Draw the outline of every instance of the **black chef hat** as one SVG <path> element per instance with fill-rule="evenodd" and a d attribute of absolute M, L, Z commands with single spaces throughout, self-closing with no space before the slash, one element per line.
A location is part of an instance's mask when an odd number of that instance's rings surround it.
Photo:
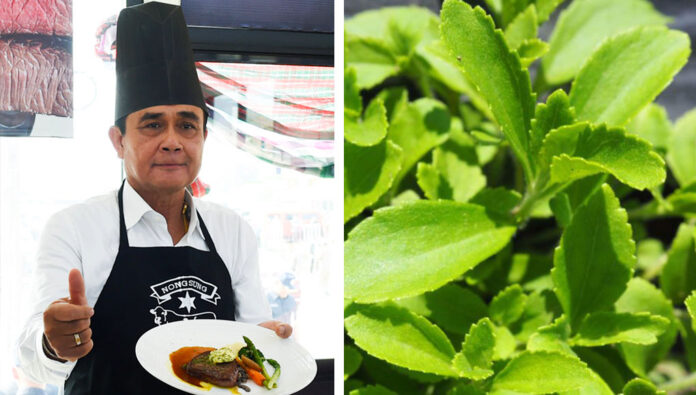
<path fill-rule="evenodd" d="M 150 2 L 122 9 L 117 24 L 117 40 L 116 73 L 117 79 L 115 117 L 117 121 L 136 111 L 152 106 L 161 105 L 187 104 L 196 106 L 202 109 L 207 119 L 207 112 L 195 66 L 187 28 L 181 7 L 157 2 Z"/>

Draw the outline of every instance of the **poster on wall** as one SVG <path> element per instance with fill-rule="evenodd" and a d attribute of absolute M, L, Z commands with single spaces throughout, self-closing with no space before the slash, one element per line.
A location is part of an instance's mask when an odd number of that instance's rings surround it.
<path fill-rule="evenodd" d="M 73 119 L 72 0 L 0 0 L 0 136 L 65 137 L 73 137 Z"/>

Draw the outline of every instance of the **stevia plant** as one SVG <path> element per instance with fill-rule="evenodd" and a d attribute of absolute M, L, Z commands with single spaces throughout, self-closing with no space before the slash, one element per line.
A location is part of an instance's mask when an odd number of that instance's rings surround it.
<path fill-rule="evenodd" d="M 672 123 L 663 107 L 653 102 L 690 58 L 690 42 L 687 34 L 667 28 L 670 19 L 656 11 L 647 0 L 574 0 L 561 12 L 548 43 L 538 38 L 538 28 L 564 0 L 485 0 L 486 10 L 459 0 L 445 0 L 439 17 L 428 10 L 414 7 L 390 7 L 361 13 L 345 22 L 345 247 L 345 389 L 352 394 L 543 394 L 644 394 L 695 391 L 696 348 L 696 109 Z"/>

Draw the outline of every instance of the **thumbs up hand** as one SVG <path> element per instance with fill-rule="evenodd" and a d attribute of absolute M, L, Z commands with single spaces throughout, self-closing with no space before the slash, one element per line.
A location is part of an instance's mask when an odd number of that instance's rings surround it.
<path fill-rule="evenodd" d="M 90 326 L 90 317 L 94 314 L 94 310 L 87 304 L 83 277 L 78 269 L 72 269 L 69 274 L 69 298 L 62 298 L 50 304 L 43 314 L 45 339 L 48 343 L 49 353 L 53 352 L 61 361 L 75 361 L 90 352 L 93 348 L 92 333 Z"/>

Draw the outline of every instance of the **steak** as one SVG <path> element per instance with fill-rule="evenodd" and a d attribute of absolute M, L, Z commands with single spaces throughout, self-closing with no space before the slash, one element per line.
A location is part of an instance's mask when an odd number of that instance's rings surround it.
<path fill-rule="evenodd" d="M 72 117 L 72 57 L 70 53 L 62 48 L 45 44 L 39 41 L 17 41 L 11 40 L 0 40 L 0 111 L 16 111 Z"/>
<path fill-rule="evenodd" d="M 6 1 L 0 8 L 0 35 L 4 34 L 25 33 L 49 35 L 72 36 L 72 0 L 14 0 L 12 1 Z"/>
<path fill-rule="evenodd" d="M 232 387 L 237 386 L 240 378 L 240 368 L 236 361 L 225 363 L 221 363 L 217 364 L 209 361 L 210 350 L 195 357 L 187 364 L 183 367 L 186 373 L 203 381 L 222 387 Z"/>

